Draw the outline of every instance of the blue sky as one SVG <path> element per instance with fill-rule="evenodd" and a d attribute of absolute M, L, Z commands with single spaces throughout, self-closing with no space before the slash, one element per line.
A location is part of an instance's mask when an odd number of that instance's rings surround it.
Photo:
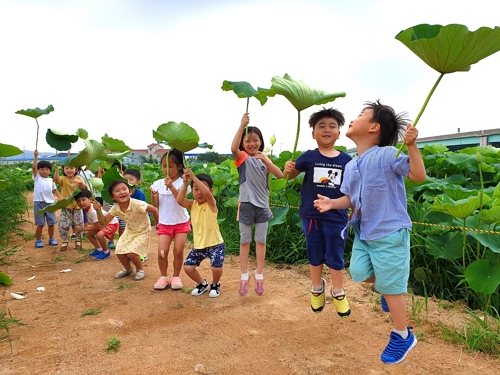
<path fill-rule="evenodd" d="M 99 140 L 105 134 L 122 140 L 133 149 L 144 148 L 154 141 L 152 131 L 167 121 L 186 122 L 197 130 L 201 141 L 214 144 L 214 152 L 229 153 L 231 141 L 245 109 L 246 101 L 220 89 L 223 80 L 246 81 L 255 86 L 270 87 L 272 76 L 282 76 L 287 73 L 312 87 L 329 92 L 346 91 L 346 96 L 326 105 L 341 110 L 348 121 L 358 115 L 365 101 L 378 99 L 415 118 L 438 75 L 393 37 L 402 30 L 421 23 L 440 24 L 461 23 L 474 30 L 482 26 L 494 27 L 499 24 L 496 0 L 461 1 L 451 0 L 410 2 L 395 0 L 351 1 L 330 0 L 290 1 L 189 1 L 129 0 L 99 1 L 0 0 L 0 49 L 2 53 L 0 76 L 0 126 L 3 130 L 0 142 L 31 150 L 35 148 L 36 124 L 33 119 L 15 114 L 16 110 L 53 105 L 55 112 L 39 118 L 40 130 L 39 151 L 52 151 L 44 141 L 47 128 L 73 133 L 79 128 L 87 130 L 91 139 Z M 500 86 L 500 52 L 476 64 L 466 73 L 453 73 L 443 78 L 418 125 L 421 137 L 484 129 L 500 128 L 496 110 L 500 97 L 497 93 Z M 266 144 L 274 133 L 277 139 L 274 152 L 292 148 L 296 130 L 296 111 L 284 97 L 274 97 L 263 107 L 254 98 L 250 103 L 251 124 L 262 129 Z M 298 148 L 303 150 L 315 147 L 307 121 L 309 115 L 321 107 L 313 107 L 302 112 L 302 123 Z M 352 147 L 353 143 L 343 135 L 337 144 Z"/>

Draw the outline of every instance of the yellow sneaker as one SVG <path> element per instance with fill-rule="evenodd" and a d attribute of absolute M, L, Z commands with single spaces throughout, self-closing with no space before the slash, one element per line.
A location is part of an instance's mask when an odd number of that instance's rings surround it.
<path fill-rule="evenodd" d="M 351 313 L 350 306 L 345 294 L 346 293 L 334 295 L 333 290 L 332 288 L 331 290 L 331 294 L 333 299 L 333 303 L 338 315 L 343 318 L 347 318 Z"/>
<path fill-rule="evenodd" d="M 311 307 L 314 313 L 318 313 L 322 311 L 325 305 L 326 301 L 325 288 L 326 290 L 326 280 L 322 278 L 321 280 L 322 286 L 322 291 L 320 292 L 316 292 L 318 291 L 311 290 Z"/>

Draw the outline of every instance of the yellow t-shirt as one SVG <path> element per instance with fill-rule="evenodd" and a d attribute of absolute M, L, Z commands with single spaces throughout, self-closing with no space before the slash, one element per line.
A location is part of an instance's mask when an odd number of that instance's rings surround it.
<path fill-rule="evenodd" d="M 191 209 L 191 223 L 193 228 L 194 246 L 195 249 L 200 250 L 223 243 L 223 241 L 217 220 L 217 214 L 212 211 L 206 202 L 200 205 L 194 200 Z"/>
<path fill-rule="evenodd" d="M 67 198 L 73 194 L 79 187 L 79 183 L 84 182 L 80 176 L 75 176 L 73 181 L 69 181 L 69 179 L 65 176 L 59 176 L 59 179 L 53 181 L 61 187 L 61 196 L 63 199 Z M 77 205 L 76 201 L 65 207 L 68 209 L 79 209 L 78 205 Z"/>

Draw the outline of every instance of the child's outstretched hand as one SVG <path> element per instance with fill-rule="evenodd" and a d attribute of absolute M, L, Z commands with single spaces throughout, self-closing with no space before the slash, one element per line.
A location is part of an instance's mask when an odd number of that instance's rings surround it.
<path fill-rule="evenodd" d="M 243 126 L 243 127 L 247 125 L 250 121 L 249 117 L 249 113 L 245 113 L 242 118 L 241 122 L 241 126 Z"/>
<path fill-rule="evenodd" d="M 99 201 L 95 200 L 91 203 L 93 204 L 93 208 L 97 211 L 101 209 L 101 205 L 100 205 Z"/>
<path fill-rule="evenodd" d="M 188 167 L 186 167 L 185 170 L 185 172 L 183 176 L 184 182 L 189 183 L 193 178 L 193 174 L 192 170 Z"/>
<path fill-rule="evenodd" d="M 321 213 L 328 211 L 331 209 L 331 199 L 325 196 L 318 194 L 318 199 L 316 200 L 314 200 L 314 207 Z"/>
<path fill-rule="evenodd" d="M 158 192 L 158 191 L 153 190 L 150 186 L 149 190 L 151 194 L 151 197 L 154 198 L 158 198 L 159 193 Z"/>
<path fill-rule="evenodd" d="M 417 137 L 418 137 L 418 131 L 415 127 L 410 124 L 407 124 L 407 129 L 403 137 L 403 138 L 406 142 L 407 147 L 408 146 L 412 146 L 415 145 Z"/>

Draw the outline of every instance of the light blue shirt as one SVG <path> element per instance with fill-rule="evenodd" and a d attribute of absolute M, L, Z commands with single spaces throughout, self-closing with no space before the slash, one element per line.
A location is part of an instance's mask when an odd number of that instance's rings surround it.
<path fill-rule="evenodd" d="M 351 203 L 355 210 L 343 232 L 344 238 L 348 227 L 360 221 L 360 240 L 374 240 L 391 234 L 402 228 L 412 229 L 411 221 L 407 211 L 406 194 L 403 177 L 407 177 L 409 173 L 409 157 L 401 153 L 396 159 L 397 148 L 390 146 L 382 147 L 374 146 L 360 156 L 356 156 L 345 166 L 344 178 L 341 188 L 341 192 L 350 197 Z"/>

